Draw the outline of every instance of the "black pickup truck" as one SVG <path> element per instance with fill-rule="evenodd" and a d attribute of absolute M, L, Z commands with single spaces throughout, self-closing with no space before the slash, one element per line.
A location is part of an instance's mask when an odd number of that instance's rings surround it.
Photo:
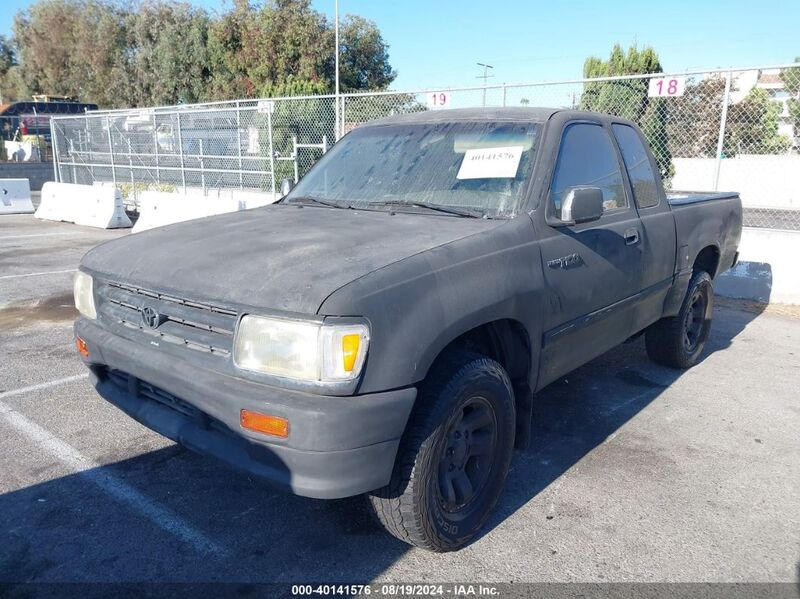
<path fill-rule="evenodd" d="M 141 423 L 187 447 L 263 477 L 292 492 L 319 499 L 363 495 L 388 532 L 409 543 L 440 552 L 466 544 L 482 526 L 501 493 L 514 447 L 527 443 L 536 391 L 633 336 L 644 333 L 650 358 L 671 368 L 690 368 L 701 356 L 712 323 L 713 279 L 736 262 L 743 218 L 738 194 L 665 195 L 657 168 L 640 130 L 631 122 L 604 115 L 566 110 L 520 108 L 435 111 L 388 118 L 358 128 L 341 139 L 281 201 L 275 205 L 172 225 L 105 243 L 85 255 L 75 282 L 77 346 L 99 394 Z"/>

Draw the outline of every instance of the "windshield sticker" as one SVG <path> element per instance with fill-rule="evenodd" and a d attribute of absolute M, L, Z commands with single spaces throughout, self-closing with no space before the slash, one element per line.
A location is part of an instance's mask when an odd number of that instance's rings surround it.
<path fill-rule="evenodd" d="M 502 147 L 471 149 L 466 151 L 456 178 L 460 180 L 469 179 L 500 178 L 512 178 L 516 176 L 523 149 L 522 145 L 521 146 Z"/>

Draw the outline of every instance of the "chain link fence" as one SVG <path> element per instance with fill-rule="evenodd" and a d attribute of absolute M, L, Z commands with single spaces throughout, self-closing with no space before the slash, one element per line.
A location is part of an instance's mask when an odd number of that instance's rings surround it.
<path fill-rule="evenodd" d="M 79 183 L 109 182 L 121 187 L 129 199 L 145 188 L 234 189 L 276 191 L 284 178 L 296 180 L 340 137 L 361 124 L 384 116 L 429 110 L 466 107 L 537 106 L 581 109 L 615 114 L 636 121 L 648 137 L 667 188 L 681 191 L 738 190 L 744 202 L 746 226 L 800 230 L 800 64 L 754 69 L 740 69 L 617 77 L 405 92 L 387 92 L 284 98 L 166 107 L 129 111 L 101 111 L 74 117 L 56 117 L 52 122 L 56 171 L 61 181 Z"/>

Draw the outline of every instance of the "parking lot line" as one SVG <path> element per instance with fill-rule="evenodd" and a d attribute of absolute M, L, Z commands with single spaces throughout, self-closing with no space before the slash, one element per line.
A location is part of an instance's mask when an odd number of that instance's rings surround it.
<path fill-rule="evenodd" d="M 16 430 L 87 480 L 122 503 L 127 505 L 162 529 L 174 535 L 194 548 L 197 552 L 224 555 L 227 551 L 204 534 L 167 509 L 155 503 L 140 492 L 118 478 L 104 470 L 102 465 L 85 456 L 72 446 L 55 436 L 0 400 L 0 418 Z M 51 386 L 64 383 L 69 379 L 52 382 Z M 44 385 L 28 387 L 28 391 L 45 386 Z"/>
<path fill-rule="evenodd" d="M 83 379 L 89 376 L 89 372 L 84 372 L 84 373 L 47 382 L 24 387 L 3 392 L 0 392 L 0 400 L 10 397 L 43 389 Z"/>
<path fill-rule="evenodd" d="M 56 232 L 46 233 L 32 234 L 18 235 L 0 236 L 0 241 L 8 239 L 13 239 L 30 238 L 50 236 L 60 236 L 73 235 L 81 232 L 77 231 L 73 232 L 71 231 L 69 232 Z"/>
<path fill-rule="evenodd" d="M 0 276 L 0 279 L 9 279 L 29 277 L 46 275 L 57 274 L 62 274 L 67 273 L 74 272 L 78 269 L 73 268 L 73 269 L 60 270 L 54 271 L 49 271 L 30 273 Z"/>

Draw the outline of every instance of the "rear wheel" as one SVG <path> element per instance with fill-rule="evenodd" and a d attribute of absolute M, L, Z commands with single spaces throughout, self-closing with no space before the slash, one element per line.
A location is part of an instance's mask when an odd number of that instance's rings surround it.
<path fill-rule="evenodd" d="M 679 312 L 676 316 L 662 319 L 646 330 L 646 347 L 649 357 L 658 363 L 672 368 L 685 369 L 694 365 L 698 360 L 704 348 L 710 331 L 713 312 L 713 290 L 711 278 L 706 272 L 701 271 L 694 274 L 691 280 Z"/>
<path fill-rule="evenodd" d="M 421 387 L 414 414 L 401 444 L 390 484 L 368 495 L 369 503 L 378 519 L 390 534 L 412 545 L 436 551 L 450 551 L 460 548 L 471 540 L 486 521 L 500 494 L 507 474 L 514 446 L 515 418 L 513 390 L 507 374 L 496 361 L 476 354 L 458 351 L 443 360 Z"/>

